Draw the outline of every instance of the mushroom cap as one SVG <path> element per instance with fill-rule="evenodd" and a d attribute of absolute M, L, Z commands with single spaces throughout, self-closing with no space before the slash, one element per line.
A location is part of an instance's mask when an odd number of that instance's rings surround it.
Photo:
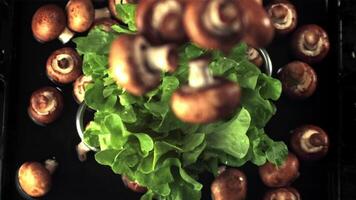
<path fill-rule="evenodd" d="M 317 75 L 313 69 L 306 63 L 298 61 L 294 61 L 289 63 L 278 71 L 280 81 L 281 79 L 283 92 L 284 92 L 290 97 L 294 99 L 304 99 L 309 97 L 314 94 L 317 86 L 318 80 Z"/>
<path fill-rule="evenodd" d="M 191 41 L 201 47 L 209 49 L 220 49 L 226 51 L 230 49 L 240 41 L 244 33 L 244 25 L 242 21 L 242 10 L 238 3 L 234 1 L 226 0 L 199 0 L 195 1 L 190 1 L 186 3 L 186 7 L 183 20 L 185 29 Z M 235 11 L 233 19 L 228 19 L 229 17 L 226 13 L 225 15 L 226 20 L 234 21 L 237 25 L 235 26 L 235 30 L 232 30 L 227 33 L 221 34 L 215 33 L 208 28 L 206 24 L 206 19 L 204 17 L 208 11 L 208 6 L 215 2 L 220 2 L 229 4 L 231 3 L 234 5 Z M 220 19 L 225 17 L 220 15 Z M 231 12 L 230 10 L 226 12 Z"/>
<path fill-rule="evenodd" d="M 264 165 L 259 167 L 259 172 L 261 179 L 266 186 L 271 187 L 283 187 L 287 186 L 293 182 L 299 175 L 299 161 L 297 157 L 293 154 L 289 153 L 287 158 L 281 166 L 277 166 L 269 162 L 265 163 Z"/>
<path fill-rule="evenodd" d="M 76 32 L 84 32 L 90 29 L 95 17 L 95 13 L 93 4 L 92 4 L 91 0 L 71 0 L 67 3 L 66 7 L 68 23 L 68 27 L 72 30 Z"/>
<path fill-rule="evenodd" d="M 184 86 L 179 89 L 173 93 L 171 101 L 171 107 L 176 116 L 181 120 L 185 122 L 192 123 L 209 123 L 226 117 L 233 113 L 240 104 L 241 90 L 239 85 L 231 81 L 221 78 L 215 77 L 214 83 L 210 85 L 200 88 L 195 88 L 188 86 Z"/>
<path fill-rule="evenodd" d="M 261 67 L 263 65 L 264 61 L 262 57 L 258 51 L 256 49 L 252 47 L 248 47 L 247 52 L 247 56 L 249 61 L 254 64 L 258 67 Z"/>
<path fill-rule="evenodd" d="M 247 192 L 247 179 L 244 173 L 239 170 L 230 168 L 225 170 L 220 174 L 216 177 L 211 186 L 211 190 L 213 199 L 216 200 L 245 200 Z"/>
<path fill-rule="evenodd" d="M 259 48 L 267 46 L 272 40 L 274 36 L 274 27 L 267 13 L 263 7 L 255 1 L 247 0 L 238 0 L 240 6 L 243 13 L 243 21 L 245 32 L 243 40 L 250 46 L 255 48 Z"/>
<path fill-rule="evenodd" d="M 308 24 L 310 25 L 305 25 L 297 29 L 295 33 L 293 34 L 292 43 L 292 48 L 295 55 L 298 58 L 305 62 L 310 63 L 315 63 L 319 62 L 324 59 L 327 55 L 330 49 L 330 44 L 328 35 L 325 30 L 321 27 L 317 25 L 313 24 Z M 317 45 L 317 48 L 313 50 L 309 50 L 305 47 L 307 39 L 310 43 Z"/>
<path fill-rule="evenodd" d="M 92 83 L 92 78 L 91 76 L 87 76 L 81 75 L 81 76 L 77 78 L 73 85 L 73 96 L 76 102 L 79 104 L 83 102 L 85 97 L 85 88 L 91 81 Z"/>
<path fill-rule="evenodd" d="M 183 18 L 184 2 L 181 0 L 147 0 L 139 2 L 137 10 L 136 15 L 136 22 L 138 31 L 145 36 L 147 40 L 153 44 L 174 43 L 182 43 L 186 41 L 186 34 L 183 25 Z"/>
<path fill-rule="evenodd" d="M 264 198 L 264 200 L 301 200 L 300 194 L 299 193 L 296 189 L 291 187 L 286 187 L 288 188 L 280 188 L 268 191 L 265 195 Z"/>
<path fill-rule="evenodd" d="M 274 27 L 275 27 L 275 31 L 280 34 L 286 34 L 292 32 L 296 28 L 298 20 L 298 18 L 295 6 L 288 1 L 286 0 L 275 0 L 274 2 L 268 5 L 266 9 Z M 287 18 L 285 22 L 281 21 L 281 17 L 283 20 L 285 17 Z"/>
<path fill-rule="evenodd" d="M 329 138 L 325 131 L 319 127 L 318 126 L 310 125 L 304 125 L 292 131 L 291 144 L 291 146 L 294 151 L 297 155 L 299 157 L 304 160 L 316 160 L 321 158 L 325 156 L 327 153 L 329 149 Z M 315 142 L 309 146 L 302 142 L 306 140 L 310 142 Z M 314 133 L 317 133 L 318 137 L 314 137 L 317 135 Z M 314 135 L 313 139 L 310 137 Z M 311 139 L 315 141 L 310 141 Z"/>
<path fill-rule="evenodd" d="M 118 24 L 118 22 L 110 18 L 101 18 L 99 19 L 94 21 L 93 26 L 92 24 L 92 29 L 96 27 L 98 27 L 102 30 L 106 32 L 113 32 L 113 29 L 111 27 L 116 24 Z"/>
<path fill-rule="evenodd" d="M 136 4 L 140 2 L 140 0 L 108 0 L 108 7 L 112 16 L 116 19 L 121 21 L 121 20 L 117 12 L 116 7 L 117 4 L 125 4 L 129 3 L 132 4 Z"/>
<path fill-rule="evenodd" d="M 139 193 L 143 193 L 147 192 L 147 188 L 142 186 L 138 183 L 135 181 L 131 181 L 127 176 L 123 175 L 122 178 L 122 182 L 123 180 L 124 185 L 133 191 Z"/>
<path fill-rule="evenodd" d="M 31 24 L 33 35 L 37 41 L 42 42 L 47 42 L 51 41 L 55 39 L 62 33 L 66 26 L 66 17 L 64 11 L 59 6 L 51 4 L 49 4 L 41 7 L 36 11 L 32 19 L 32 24 Z"/>
<path fill-rule="evenodd" d="M 110 52 L 109 57 L 109 69 L 111 75 L 118 85 L 120 85 L 132 94 L 138 96 L 142 95 L 158 86 L 160 82 L 160 71 L 151 69 L 150 68 L 145 60 L 144 54 L 143 50 L 147 48 L 148 44 L 143 37 L 131 35 L 122 35 L 113 41 Z"/>
<path fill-rule="evenodd" d="M 31 119 L 36 123 L 40 125 L 45 125 L 51 123 L 57 119 L 60 115 L 62 113 L 63 107 L 63 101 L 64 101 L 61 93 L 56 89 L 52 87 L 43 87 L 33 92 L 31 96 L 30 101 L 28 108 L 28 113 Z"/>
<path fill-rule="evenodd" d="M 22 164 L 18 171 L 18 180 L 20 188 L 28 195 L 32 197 L 41 197 L 47 194 L 51 188 L 52 182 L 51 174 L 50 173 L 45 167 L 45 166 L 40 163 L 36 162 L 24 162 L 26 163 Z"/>
<path fill-rule="evenodd" d="M 46 65 L 46 72 L 49 79 L 56 83 L 64 84 L 72 82 L 78 78 L 82 73 L 82 60 L 79 54 L 74 49 L 69 47 L 64 47 L 66 48 L 62 48 L 55 51 L 48 57 Z"/>

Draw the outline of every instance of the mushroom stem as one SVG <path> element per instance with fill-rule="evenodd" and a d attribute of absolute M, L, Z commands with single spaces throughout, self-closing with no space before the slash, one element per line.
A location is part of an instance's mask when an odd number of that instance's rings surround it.
<path fill-rule="evenodd" d="M 305 39 L 304 46 L 305 48 L 309 50 L 313 50 L 317 49 L 319 41 L 320 41 L 320 37 L 319 34 L 314 31 L 307 31 L 304 36 L 304 41 Z"/>
<path fill-rule="evenodd" d="M 282 4 L 278 4 L 273 6 L 272 7 L 272 12 L 271 10 L 272 16 L 272 20 L 277 23 L 284 24 L 288 21 L 288 13 L 289 11 L 287 7 Z"/>
<path fill-rule="evenodd" d="M 74 66 L 74 61 L 71 55 L 70 54 L 62 53 L 64 54 L 60 54 L 55 57 L 52 62 L 52 67 L 54 70 L 59 72 L 63 74 L 67 74 L 71 72 L 73 70 Z"/>
<path fill-rule="evenodd" d="M 45 168 L 50 172 L 48 173 L 53 174 L 55 170 L 56 170 L 58 166 L 58 162 L 56 160 L 52 159 L 47 159 L 45 162 Z"/>
<path fill-rule="evenodd" d="M 71 37 L 72 39 L 75 33 L 70 30 L 66 27 L 65 28 L 61 34 L 59 35 L 58 39 L 64 44 L 65 44 L 71 40 Z"/>
<path fill-rule="evenodd" d="M 146 59 L 148 63 L 151 68 L 161 70 L 165 72 L 174 72 L 176 68 L 178 61 L 178 57 L 175 49 L 173 45 L 165 45 L 157 47 L 151 47 L 146 50 L 145 55 Z"/>
<path fill-rule="evenodd" d="M 78 159 L 82 162 L 86 160 L 87 158 L 87 153 L 92 150 L 83 142 L 81 142 L 76 146 L 77 156 L 78 154 Z"/>
<path fill-rule="evenodd" d="M 206 58 L 199 58 L 189 62 L 189 78 L 188 76 L 189 85 L 190 87 L 197 88 L 206 87 L 204 86 L 210 85 L 214 83 L 214 79 L 210 72 L 208 67 L 209 63 L 209 60 Z"/>
<path fill-rule="evenodd" d="M 110 18 L 111 14 L 110 15 L 110 11 L 107 7 L 103 7 L 105 8 L 95 9 L 95 20 L 101 19 L 104 18 Z"/>
<path fill-rule="evenodd" d="M 311 135 L 309 140 L 310 144 L 316 147 L 322 146 L 326 146 L 326 144 L 324 140 L 324 136 L 323 138 L 322 134 L 318 133 L 313 133 L 315 134 Z"/>

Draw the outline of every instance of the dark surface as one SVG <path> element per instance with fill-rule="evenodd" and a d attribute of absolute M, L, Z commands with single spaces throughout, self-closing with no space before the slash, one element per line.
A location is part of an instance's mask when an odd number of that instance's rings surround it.
<path fill-rule="evenodd" d="M 98 199 L 140 199 L 138 195 L 124 188 L 120 176 L 113 174 L 109 168 L 97 164 L 91 153 L 88 161 L 81 163 L 77 159 L 74 148 L 79 141 L 76 131 L 74 121 L 76 111 L 78 107 L 72 96 L 72 85 L 60 86 L 64 94 L 65 106 L 63 115 L 54 123 L 46 127 L 39 126 L 32 122 L 27 113 L 28 100 L 33 91 L 44 86 L 56 86 L 46 78 L 45 69 L 46 60 L 51 52 L 63 46 L 57 41 L 44 44 L 40 44 L 32 37 L 31 28 L 31 18 L 36 9 L 48 1 L 39 0 L 23 1 L 14 2 L 14 19 L 7 16 L 7 11 L 1 7 L 1 17 L 6 20 L 1 22 L 0 32 L 7 30 L 15 36 L 13 41 L 9 35 L 5 41 L 3 34 L 1 40 L 1 48 L 8 48 L 12 41 L 13 47 L 6 50 L 5 61 L 0 69 L 0 73 L 5 74 L 8 80 L 9 86 L 8 118 L 7 125 L 5 153 L 1 195 L 1 199 L 8 200 L 19 200 L 23 199 L 16 190 L 15 183 L 16 170 L 24 161 L 43 161 L 48 158 L 55 156 L 59 163 L 59 167 L 54 176 L 54 187 L 45 199 L 51 200 Z M 284 96 L 277 102 L 278 111 L 269 124 L 266 130 L 272 138 L 277 139 L 289 140 L 289 131 L 302 124 L 316 124 L 330 134 L 331 146 L 330 152 L 326 158 L 320 161 L 312 162 L 301 162 L 301 175 L 292 186 L 299 190 L 303 200 L 333 200 L 338 199 L 338 166 L 341 132 L 341 119 L 339 114 L 343 109 L 356 117 L 356 106 L 349 110 L 348 103 L 353 105 L 356 100 L 356 80 L 353 85 L 340 91 L 338 79 L 339 75 L 338 49 L 337 2 L 332 0 L 328 6 L 325 0 L 295 1 L 299 16 L 299 25 L 310 23 L 319 24 L 329 32 L 332 50 L 326 60 L 321 63 L 312 65 L 319 76 L 320 83 L 316 92 L 312 97 L 304 101 L 293 101 Z M 274 72 L 287 63 L 295 59 L 289 50 L 289 41 L 290 35 L 283 37 L 277 36 L 272 46 L 268 48 L 274 65 Z M 258 176 L 257 167 L 247 163 L 242 169 L 246 174 L 248 179 L 248 199 L 255 200 L 262 199 L 264 193 L 267 189 L 261 182 Z M 348 159 L 344 161 L 350 163 L 347 168 L 341 168 L 345 173 L 341 178 L 356 177 L 352 159 Z M 203 199 L 210 199 L 210 193 L 209 189 L 212 178 L 209 174 L 202 178 L 205 184 L 203 191 Z M 350 87 L 353 92 L 345 104 L 340 104 L 342 96 L 337 94 L 349 95 Z M 355 199 L 343 192 L 344 200 Z M 354 193 L 353 186 L 345 184 L 343 188 L 348 188 Z M 57 1 L 56 4 L 64 7 L 65 3 Z M 355 153 L 355 148 L 350 145 L 350 149 Z M 0 96 L 4 90 L 1 85 Z M 64 46 L 73 46 L 72 42 Z M 356 131 L 356 126 L 352 125 L 354 132 Z M 355 118 L 349 124 L 355 123 Z M 356 157 L 351 154 L 355 162 Z M 12 21 L 14 26 L 11 28 Z"/>

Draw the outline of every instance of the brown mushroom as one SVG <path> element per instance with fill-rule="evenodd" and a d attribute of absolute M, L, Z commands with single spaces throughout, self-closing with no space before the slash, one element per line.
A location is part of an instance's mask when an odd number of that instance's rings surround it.
<path fill-rule="evenodd" d="M 127 176 L 123 175 L 122 176 L 122 180 L 125 186 L 132 190 L 133 191 L 139 193 L 143 193 L 147 192 L 147 188 L 142 186 L 137 182 L 135 181 L 131 181 Z"/>
<path fill-rule="evenodd" d="M 44 87 L 40 89 L 39 89 L 32 93 L 30 100 L 30 103 L 28 109 L 28 113 L 31 119 L 36 123 L 40 125 L 45 125 L 51 123 L 57 119 L 60 115 L 62 113 L 63 107 L 63 98 L 61 93 L 56 89 L 52 87 Z"/>
<path fill-rule="evenodd" d="M 34 197 L 41 197 L 45 195 L 50 191 L 52 184 L 52 180 L 51 176 L 59 164 L 54 160 L 45 160 L 45 165 L 37 162 L 26 162 L 22 164 L 18 171 L 17 177 L 19 189 L 27 195 Z"/>
<path fill-rule="evenodd" d="M 247 52 L 246 52 L 248 60 L 252 63 L 258 67 L 261 67 L 262 66 L 264 61 L 263 60 L 262 56 L 260 54 L 256 49 L 252 47 L 248 47 Z"/>
<path fill-rule="evenodd" d="M 211 186 L 212 199 L 217 200 L 243 200 L 246 198 L 247 192 L 247 180 L 245 174 L 239 170 L 230 168 L 225 170 L 220 174 L 216 177 Z"/>
<path fill-rule="evenodd" d="M 75 100 L 78 104 L 82 104 L 80 103 L 84 102 L 85 92 L 85 88 L 86 88 L 88 84 L 92 82 L 92 78 L 91 76 L 87 76 L 81 75 L 81 76 L 77 78 L 73 85 L 73 96 Z"/>
<path fill-rule="evenodd" d="M 102 19 L 95 20 L 92 26 L 92 28 L 98 27 L 102 30 L 106 32 L 113 32 L 112 26 L 116 24 L 118 24 L 118 22 L 110 18 L 100 18 Z"/>
<path fill-rule="evenodd" d="M 288 188 L 280 188 L 273 190 L 270 191 L 266 193 L 263 200 L 301 200 L 300 194 L 299 193 L 296 189 L 291 187 L 286 187 Z"/>
<path fill-rule="evenodd" d="M 296 28 L 297 24 L 297 13 L 295 8 L 293 4 L 286 0 L 275 0 L 274 2 L 267 7 L 267 11 L 274 27 L 277 33 L 282 34 L 286 34 L 292 32 Z"/>
<path fill-rule="evenodd" d="M 139 0 L 108 0 L 108 7 L 112 16 L 116 19 L 119 20 L 121 20 L 119 14 L 118 14 L 116 9 L 116 5 L 121 4 L 137 4 L 141 1 Z"/>
<path fill-rule="evenodd" d="M 205 57 L 199 57 L 189 62 L 189 84 L 182 87 L 173 93 L 171 101 L 171 107 L 176 116 L 181 120 L 185 122 L 198 124 L 201 123 L 208 123 L 230 116 L 240 104 L 241 89 L 239 85 L 223 78 L 217 77 L 213 77 L 208 69 L 209 59 Z"/>
<path fill-rule="evenodd" d="M 304 125 L 292 131 L 291 144 L 291 146 L 294 151 L 297 155 L 299 157 L 304 160 L 314 160 L 319 159 L 323 157 L 327 154 L 329 147 L 329 138 L 325 131 L 319 127 L 312 125 Z"/>
<path fill-rule="evenodd" d="M 243 40 L 250 46 L 255 48 L 259 48 L 267 46 L 272 40 L 274 36 L 274 28 L 270 19 L 267 13 L 264 8 L 255 1 L 249 0 L 238 0 L 240 6 L 242 11 L 243 20 L 244 28 L 245 32 Z"/>
<path fill-rule="evenodd" d="M 63 84 L 69 83 L 74 81 L 75 80 L 81 75 L 82 71 L 82 60 L 78 53 L 72 48 L 68 47 L 64 47 L 66 48 L 62 48 L 55 51 L 48 57 L 46 67 L 46 72 L 49 79 L 56 83 Z"/>
<path fill-rule="evenodd" d="M 186 39 L 186 35 L 183 26 L 183 21 L 184 2 L 181 0 L 144 0 L 146 1 L 141 1 L 138 5 L 136 17 L 136 22 L 138 31 L 145 36 L 147 40 L 153 44 L 174 43 L 183 43 Z"/>
<path fill-rule="evenodd" d="M 255 0 L 259 5 L 263 6 L 263 0 Z"/>
<path fill-rule="evenodd" d="M 128 35 L 121 35 L 113 42 L 111 48 L 109 56 L 109 68 L 112 78 L 121 86 L 134 95 L 142 95 L 158 86 L 160 82 L 160 77 L 161 71 L 172 72 L 176 70 L 178 61 L 178 55 L 175 45 L 167 44 L 162 46 L 152 47 L 142 36 Z"/>
<path fill-rule="evenodd" d="M 184 24 L 187 34 L 192 42 L 203 48 L 212 49 L 219 49 L 227 51 L 237 43 L 240 41 L 244 33 L 244 27 L 242 21 L 242 8 L 233 0 L 201 0 L 197 1 L 188 1 L 186 7 L 184 18 Z"/>
<path fill-rule="evenodd" d="M 290 153 L 289 153 L 287 158 L 281 166 L 277 166 L 269 162 L 268 162 L 262 166 L 259 167 L 259 172 L 261 179 L 266 186 L 271 187 L 283 187 L 287 186 L 293 182 L 299 175 L 299 162 L 297 158 L 294 154 Z"/>
<path fill-rule="evenodd" d="M 283 92 L 293 99 L 304 99 L 309 97 L 314 94 L 317 86 L 318 80 L 317 76 L 315 72 L 312 67 L 311 67 L 306 63 L 298 61 L 295 61 L 288 64 L 282 68 L 278 71 L 279 78 L 282 83 Z"/>
<path fill-rule="evenodd" d="M 34 38 L 40 42 L 48 42 L 53 40 L 57 38 L 63 43 L 67 43 L 75 34 L 66 27 L 67 23 L 64 11 L 58 6 L 53 4 L 49 4 L 41 7 L 36 11 L 32 19 L 32 24 L 31 26 Z"/>
<path fill-rule="evenodd" d="M 325 58 L 329 52 L 330 46 L 328 35 L 324 29 L 317 25 L 312 24 L 310 25 L 306 25 L 301 27 L 294 33 L 292 41 L 292 46 L 294 53 L 296 57 L 308 63 L 314 63 L 319 62 Z"/>
<path fill-rule="evenodd" d="M 67 3 L 66 7 L 68 23 L 69 28 L 74 31 L 77 32 L 84 32 L 90 29 L 94 21 L 95 20 L 105 18 L 109 18 L 111 15 L 109 9 L 106 7 L 99 9 L 94 9 L 94 7 L 91 1 L 92 0 L 71 0 Z"/>

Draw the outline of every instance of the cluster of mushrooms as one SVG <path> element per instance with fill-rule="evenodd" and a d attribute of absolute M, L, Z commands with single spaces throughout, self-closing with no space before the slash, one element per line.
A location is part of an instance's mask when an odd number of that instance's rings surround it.
<path fill-rule="evenodd" d="M 306 25 L 297 29 L 297 12 L 293 4 L 286 0 L 274 0 L 264 8 L 262 0 L 108 0 L 108 7 L 95 9 L 90 0 L 69 0 L 65 9 L 53 4 L 45 5 L 39 8 L 32 18 L 32 30 L 34 38 L 41 43 L 49 42 L 58 39 L 65 45 L 78 33 L 83 33 L 97 26 L 108 32 L 112 31 L 111 25 L 122 23 L 114 6 L 121 3 L 138 3 L 136 18 L 138 34 L 132 35 L 120 35 L 112 44 L 109 56 L 109 67 L 110 73 L 118 85 L 134 95 L 141 96 L 159 86 L 162 72 L 173 73 L 178 67 L 178 46 L 189 41 L 204 49 L 218 49 L 226 53 L 239 42 L 246 42 L 249 47 L 246 54 L 250 61 L 257 66 L 263 65 L 263 60 L 257 49 L 267 46 L 273 39 L 275 35 L 282 37 L 293 32 L 292 47 L 294 54 L 301 61 L 294 61 L 281 68 L 278 73 L 285 94 L 294 99 L 305 99 L 313 94 L 317 85 L 317 75 L 310 65 L 324 59 L 329 50 L 329 41 L 326 32 L 318 25 Z M 175 91 L 171 99 L 171 107 L 177 118 L 185 122 L 199 124 L 213 122 L 230 116 L 240 105 L 241 90 L 239 85 L 224 78 L 212 76 L 208 68 L 210 57 L 209 55 L 192 59 L 189 63 L 189 83 Z M 289 153 L 287 158 L 281 166 L 268 163 L 258 168 L 262 183 L 274 189 L 265 194 L 264 200 L 301 200 L 298 191 L 289 185 L 299 176 L 299 159 L 308 160 L 322 159 L 329 150 L 329 141 L 327 133 L 317 126 L 307 125 L 293 130 L 290 143 L 294 153 Z M 60 86 L 66 84 L 73 83 L 73 95 L 76 102 L 81 104 L 84 100 L 85 87 L 92 81 L 91 77 L 82 75 L 82 58 L 72 47 L 65 47 L 55 51 L 48 57 L 46 65 L 46 74 L 51 81 Z M 39 125 L 46 125 L 52 123 L 60 116 L 64 106 L 62 93 L 58 88 L 46 86 L 37 90 L 31 96 L 28 111 L 30 118 Z M 47 194 L 51 186 L 51 175 L 58 164 L 53 160 L 47 160 L 44 165 L 37 162 L 25 162 L 18 171 L 18 181 L 20 190 L 33 197 L 40 197 Z M 247 188 L 247 179 L 243 172 L 237 169 L 222 167 L 211 186 L 213 200 L 246 200 Z M 142 193 L 148 191 L 138 183 L 122 175 L 122 179 L 126 186 L 134 191 Z M 77 146 L 80 161 L 86 159 L 85 153 L 91 150 L 83 142 Z"/>

